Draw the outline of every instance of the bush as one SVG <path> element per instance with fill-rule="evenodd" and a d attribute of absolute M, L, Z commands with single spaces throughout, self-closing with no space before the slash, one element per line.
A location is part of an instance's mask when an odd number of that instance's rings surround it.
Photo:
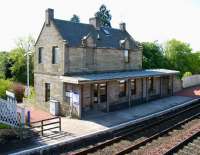
<path fill-rule="evenodd" d="M 0 79 L 0 98 L 6 99 L 6 90 L 9 90 L 12 84 L 12 82 L 8 80 L 6 80 Z"/>
<path fill-rule="evenodd" d="M 19 83 L 14 83 L 11 87 L 11 91 L 15 94 L 17 102 L 22 102 L 23 100 L 25 89 L 24 85 L 23 85 Z"/>
<path fill-rule="evenodd" d="M 190 72 L 186 72 L 183 74 L 183 78 L 186 77 L 192 76 L 192 73 Z"/>
<path fill-rule="evenodd" d="M 12 128 L 8 125 L 0 123 L 0 129 L 9 129 Z"/>

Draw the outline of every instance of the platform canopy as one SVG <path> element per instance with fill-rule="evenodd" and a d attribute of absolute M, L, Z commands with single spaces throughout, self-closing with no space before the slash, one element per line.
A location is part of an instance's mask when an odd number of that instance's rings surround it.
<path fill-rule="evenodd" d="M 114 72 L 104 73 L 88 74 L 69 76 L 60 76 L 61 81 L 68 83 L 78 84 L 91 83 L 102 81 L 107 81 L 125 79 L 135 78 L 148 77 L 155 77 L 171 75 L 179 74 L 179 71 L 163 69 L 145 69 L 147 70 L 132 71 Z"/>

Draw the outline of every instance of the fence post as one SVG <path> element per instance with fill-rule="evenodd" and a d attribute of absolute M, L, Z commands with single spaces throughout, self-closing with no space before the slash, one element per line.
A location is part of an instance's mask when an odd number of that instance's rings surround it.
<path fill-rule="evenodd" d="M 59 117 L 59 130 L 61 133 L 61 117 Z"/>
<path fill-rule="evenodd" d="M 43 137 L 43 119 L 41 122 L 41 133 Z"/>
<path fill-rule="evenodd" d="M 27 114 L 27 121 L 29 128 L 31 126 L 30 119 L 31 115 L 30 117 L 30 111 L 28 111 Z"/>

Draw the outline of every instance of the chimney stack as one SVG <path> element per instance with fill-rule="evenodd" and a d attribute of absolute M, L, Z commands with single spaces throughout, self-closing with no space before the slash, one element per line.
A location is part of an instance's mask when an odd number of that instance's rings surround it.
<path fill-rule="evenodd" d="M 49 8 L 45 11 L 45 23 L 47 26 L 50 25 L 50 21 L 54 19 L 54 10 Z"/>
<path fill-rule="evenodd" d="M 94 17 L 89 19 L 89 24 L 93 25 L 95 28 L 100 28 L 102 25 L 100 19 L 98 17 Z"/>
<path fill-rule="evenodd" d="M 125 31 L 126 31 L 126 23 L 122 22 L 124 23 L 120 23 L 120 30 Z"/>

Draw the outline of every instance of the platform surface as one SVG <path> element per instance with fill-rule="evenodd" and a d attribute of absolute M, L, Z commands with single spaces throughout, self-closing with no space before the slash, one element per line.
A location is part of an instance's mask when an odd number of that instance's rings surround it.
<path fill-rule="evenodd" d="M 99 130 L 111 128 L 120 124 L 140 119 L 144 117 L 152 116 L 154 114 L 165 110 L 171 108 L 175 107 L 184 103 L 191 100 L 193 98 L 181 96 L 171 96 L 173 97 L 168 97 L 161 99 L 142 104 L 131 107 L 126 109 L 113 112 L 106 113 L 100 112 L 95 114 L 91 114 L 87 117 L 84 118 L 84 120 L 78 120 L 74 119 L 62 118 L 62 130 L 76 136 L 82 135 L 87 133 L 94 132 Z"/>
<path fill-rule="evenodd" d="M 191 97 L 181 96 L 171 96 L 146 103 L 134 106 L 130 108 L 118 111 L 107 113 L 101 113 L 93 115 L 90 115 L 83 120 L 72 119 L 64 117 L 62 119 L 62 133 L 56 133 L 56 131 L 53 133 L 47 133 L 46 136 L 41 138 L 36 141 L 30 141 L 26 143 L 26 145 L 21 146 L 14 149 L 9 151 L 9 153 L 20 154 L 48 148 L 54 147 L 57 145 L 68 143 L 74 141 L 104 132 L 110 131 L 115 129 L 119 129 L 121 127 L 148 119 L 148 118 L 163 114 L 173 109 L 190 104 L 190 100 L 191 101 L 195 99 Z M 6 150 L 2 151 L 5 152 Z M 0 151 L 1 154 L 1 148 Z"/>

